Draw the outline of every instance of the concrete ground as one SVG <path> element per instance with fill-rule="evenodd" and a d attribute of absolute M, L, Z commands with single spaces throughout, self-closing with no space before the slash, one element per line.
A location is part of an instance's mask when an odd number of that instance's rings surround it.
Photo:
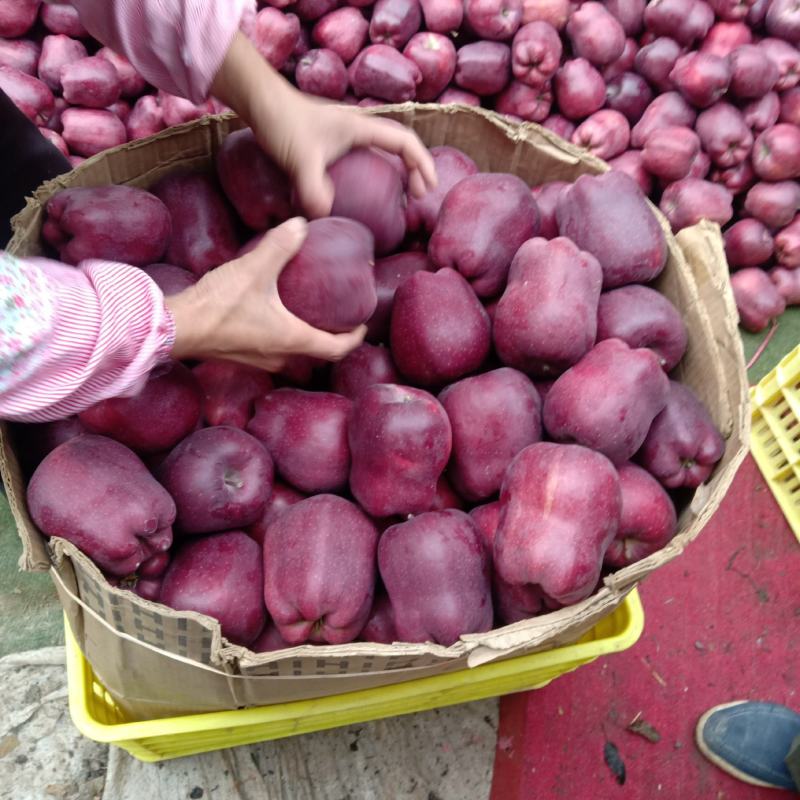
<path fill-rule="evenodd" d="M 153 765 L 140 764 L 122 751 L 85 740 L 73 727 L 67 711 L 61 614 L 50 579 L 45 575 L 20 574 L 16 567 L 20 549 L 5 499 L 0 498 L 0 800 L 92 800 L 163 800 L 182 798 L 314 800 L 386 800 L 405 797 L 418 800 L 503 800 L 533 797 L 607 797 L 609 788 L 590 793 L 589 768 L 577 770 L 573 783 L 538 784 L 536 759 L 546 760 L 547 752 L 560 761 L 573 750 L 580 752 L 587 727 L 598 725 L 580 710 L 571 712 L 570 726 L 559 725 L 559 748 L 547 750 L 547 736 L 530 730 L 543 713 L 562 715 L 573 686 L 582 681 L 580 671 L 539 691 L 503 700 L 504 718 L 498 723 L 498 702 L 493 700 Z M 800 340 L 800 309 L 792 309 L 782 320 L 777 332 L 749 376 L 755 382 Z M 712 772 L 700 797 L 734 798 L 757 795 L 732 794 L 725 777 Z M 625 680 L 625 669 L 606 669 L 622 653 L 583 669 L 613 675 L 614 686 Z M 642 595 L 658 648 L 657 596 L 649 602 L 646 583 Z M 614 789 L 625 798 L 651 798 L 656 787 L 643 781 L 637 789 Z M 756 349 L 762 336 L 744 336 L 748 358 Z M 600 753 L 592 762 L 592 769 L 605 770 Z M 767 510 L 778 525 L 777 506 Z M 742 675 L 750 657 L 743 651 Z M 695 794 L 681 794 L 681 800 L 694 800 Z M 583 753 L 573 766 L 587 761 Z"/>

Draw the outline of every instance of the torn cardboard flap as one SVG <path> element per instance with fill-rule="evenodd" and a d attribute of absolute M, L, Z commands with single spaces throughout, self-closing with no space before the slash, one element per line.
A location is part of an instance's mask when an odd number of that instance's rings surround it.
<path fill-rule="evenodd" d="M 618 606 L 627 592 L 650 572 L 679 555 L 717 509 L 746 453 L 749 424 L 747 384 L 735 310 L 719 229 L 706 223 L 681 232 L 676 242 L 662 213 L 653 209 L 668 238 L 669 264 L 654 285 L 681 310 L 689 333 L 689 348 L 675 375 L 695 390 L 726 437 L 726 453 L 708 482 L 680 512 L 678 536 L 661 551 L 607 577 L 595 595 L 576 605 L 486 633 L 467 635 L 450 648 L 426 644 L 306 646 L 258 655 L 223 640 L 217 621 L 199 614 L 178 612 L 109 585 L 95 565 L 67 541 L 45 542 L 27 513 L 24 483 L 7 426 L 0 426 L 0 468 L 23 546 L 23 569 L 51 569 L 76 640 L 100 679 L 131 715 L 151 717 L 299 700 L 395 683 L 570 644 Z M 534 124 L 515 125 L 486 110 L 467 107 L 408 104 L 371 109 L 367 112 L 391 117 L 414 128 L 428 146 L 451 145 L 469 154 L 482 170 L 513 172 L 531 185 L 605 172 L 609 165 Z M 40 233 L 47 199 L 64 187 L 114 183 L 148 187 L 168 173 L 183 170 L 211 170 L 216 151 L 228 133 L 241 127 L 239 120 L 227 115 L 199 120 L 120 147 L 87 160 L 78 169 L 41 187 L 16 217 L 10 251 L 20 255 L 41 254 Z"/>

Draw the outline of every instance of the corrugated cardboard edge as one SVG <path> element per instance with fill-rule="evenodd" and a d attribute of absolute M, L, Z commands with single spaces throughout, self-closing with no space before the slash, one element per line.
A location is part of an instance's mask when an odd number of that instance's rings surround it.
<path fill-rule="evenodd" d="M 107 585 L 94 565 L 67 542 L 51 541 L 52 557 L 24 507 L 24 484 L 6 429 L 0 429 L 0 467 L 24 547 L 22 569 L 54 569 L 71 591 L 58 587 L 69 617 L 78 628 L 75 636 L 86 650 L 108 649 L 108 636 L 94 648 L 79 632 L 98 627 L 91 614 L 122 634 L 132 618 L 133 641 L 146 646 L 158 621 L 185 622 L 188 635 L 203 638 L 201 665 L 214 668 L 226 678 L 239 671 L 245 687 L 250 678 L 355 677 L 360 663 L 364 680 L 388 673 L 392 681 L 417 676 L 420 670 L 448 671 L 469 664 L 545 649 L 574 640 L 618 605 L 635 583 L 653 569 L 679 555 L 687 543 L 696 537 L 723 497 L 747 449 L 746 379 L 731 290 L 718 230 L 705 225 L 682 233 L 680 240 L 686 254 L 678 248 L 661 213 L 655 213 L 667 233 L 671 255 L 703 335 L 703 346 L 719 395 L 712 399 L 717 420 L 729 439 L 725 457 L 708 488 L 702 488 L 681 518 L 681 532 L 669 546 L 641 562 L 608 577 L 598 593 L 578 605 L 484 634 L 467 635 L 454 646 L 352 644 L 335 647 L 306 647 L 255 656 L 243 648 L 225 645 L 216 622 L 202 615 L 180 614 Z M 40 188 L 15 220 L 15 234 L 9 249 L 27 255 L 36 254 L 44 201 L 55 191 L 68 185 L 100 185 L 116 181 L 146 186 L 176 165 L 204 167 L 228 131 L 241 126 L 235 119 L 206 118 L 121 147 L 87 161 L 79 169 Z M 429 145 L 443 144 L 447 126 L 439 123 L 457 117 L 466 127 L 479 125 L 485 149 L 483 169 L 492 169 L 492 143 L 500 137 L 517 145 L 501 168 L 512 171 L 529 171 L 530 143 L 549 158 L 547 179 L 574 180 L 578 173 L 606 171 L 609 166 L 534 124 L 516 126 L 480 108 L 406 105 L 372 110 L 442 135 L 426 138 Z M 249 704 L 249 692 L 233 680 L 228 705 Z M 159 152 L 158 166 L 145 168 L 134 180 L 122 179 L 137 162 L 150 166 L 154 149 Z M 338 661 L 342 671 L 332 676 L 329 668 Z M 120 659 L 133 651 L 121 648 Z M 120 153 L 127 170 L 120 168 Z"/>

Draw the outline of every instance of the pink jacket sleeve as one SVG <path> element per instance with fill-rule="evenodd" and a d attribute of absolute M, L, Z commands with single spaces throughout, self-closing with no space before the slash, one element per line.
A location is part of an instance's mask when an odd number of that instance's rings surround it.
<path fill-rule="evenodd" d="M 125 56 L 148 82 L 169 93 L 183 97 L 198 105 L 207 98 L 211 84 L 231 44 L 245 10 L 254 10 L 254 0 L 71 0 L 87 30 L 105 45 Z"/>
<path fill-rule="evenodd" d="M 174 323 L 159 288 L 142 270 L 127 265 L 97 260 L 84 261 L 77 269 L 45 259 L 16 259 L 0 250 L 0 419 L 28 422 L 42 422 L 65 417 L 85 409 L 103 399 L 139 392 L 153 366 L 167 358 L 174 342 Z"/>

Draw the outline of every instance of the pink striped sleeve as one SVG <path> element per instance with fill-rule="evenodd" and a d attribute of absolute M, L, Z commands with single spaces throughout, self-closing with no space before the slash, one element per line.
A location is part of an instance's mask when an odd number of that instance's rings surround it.
<path fill-rule="evenodd" d="M 94 260 L 84 262 L 76 269 L 45 259 L 16 260 L 0 253 L 0 276 L 13 275 L 5 294 L 31 293 L 45 297 L 33 313 L 34 325 L 28 325 L 29 333 L 20 338 L 14 325 L 8 325 L 5 315 L 0 326 L 0 418 L 26 422 L 43 422 L 74 414 L 106 398 L 139 392 L 153 366 L 168 358 L 174 339 L 174 321 L 165 306 L 163 295 L 154 282 L 141 270 L 124 264 Z"/>
<path fill-rule="evenodd" d="M 197 105 L 207 99 L 211 85 L 238 28 L 244 11 L 254 5 L 252 0 L 72 0 L 84 26 L 95 38 L 126 57 L 148 82 L 165 91 L 188 99 Z"/>

